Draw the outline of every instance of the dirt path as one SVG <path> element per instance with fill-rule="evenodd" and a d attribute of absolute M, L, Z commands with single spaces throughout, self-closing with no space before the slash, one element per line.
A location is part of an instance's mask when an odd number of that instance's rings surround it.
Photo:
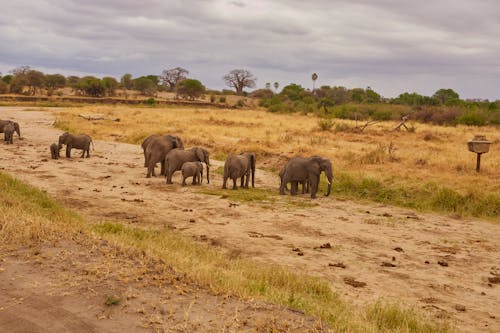
<path fill-rule="evenodd" d="M 313 202 L 317 206 L 305 208 L 288 204 L 282 199 L 272 205 L 233 203 L 222 197 L 201 194 L 199 187 L 181 187 L 178 173 L 174 179 L 174 185 L 166 186 L 162 178 L 145 179 L 142 152 L 139 146 L 118 143 L 95 141 L 95 149 L 90 159 L 80 159 L 76 150 L 72 159 L 50 160 L 49 144 L 56 141 L 61 131 L 52 128 L 53 118 L 48 112 L 24 112 L 14 108 L 0 108 L 0 119 L 15 119 L 20 123 L 24 140 L 16 140 L 12 147 L 0 143 L 0 169 L 45 190 L 60 201 L 97 222 L 115 219 L 137 225 L 152 227 L 169 226 L 199 241 L 208 241 L 243 257 L 290 266 L 294 269 L 323 277 L 345 298 L 356 303 L 370 302 L 379 298 L 424 308 L 437 317 L 450 317 L 461 330 L 480 331 L 500 331 L 498 311 L 500 300 L 500 286 L 489 283 L 488 278 L 500 273 L 500 225 L 473 219 L 456 219 L 438 215 L 418 213 L 405 209 L 375 204 L 363 204 L 322 197 Z M 256 186 L 277 189 L 278 180 L 275 176 L 259 170 L 256 176 Z M 213 172 L 211 184 L 202 187 L 220 187 L 221 177 Z M 346 283 L 350 277 L 367 284 L 363 287 L 354 287 Z M 319 248 L 329 242 L 333 248 Z M 301 201 L 308 204 L 311 199 L 304 197 Z"/>

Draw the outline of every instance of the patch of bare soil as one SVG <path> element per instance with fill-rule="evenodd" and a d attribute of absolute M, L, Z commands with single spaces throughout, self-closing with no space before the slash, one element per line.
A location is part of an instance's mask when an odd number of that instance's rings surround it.
<path fill-rule="evenodd" d="M 500 290 L 497 283 L 488 280 L 500 264 L 500 225 L 475 219 L 458 219 L 377 204 L 364 204 L 321 197 L 314 201 L 317 206 L 304 208 L 284 204 L 279 200 L 275 204 L 241 203 L 234 205 L 226 198 L 201 194 L 198 187 L 180 185 L 179 173 L 174 176 L 174 185 L 166 185 L 163 178 L 146 179 L 141 146 L 109 142 L 95 141 L 95 150 L 89 159 L 80 159 L 76 150 L 72 159 L 50 160 L 49 144 L 56 141 L 61 131 L 52 128 L 53 118 L 48 112 L 25 112 L 12 108 L 1 108 L 0 118 L 14 118 L 21 124 L 24 139 L 9 146 L 0 143 L 0 168 L 31 184 L 43 189 L 69 207 L 97 222 L 115 219 L 130 224 L 153 228 L 169 226 L 200 242 L 215 239 L 215 245 L 246 258 L 283 265 L 324 278 L 345 298 L 359 304 L 380 298 L 423 308 L 439 318 L 449 317 L 460 330 L 477 331 L 500 331 L 500 316 L 495 317 L 500 301 Z M 278 190 L 279 179 L 274 175 L 258 169 L 256 176 L 256 187 Z M 221 187 L 220 175 L 213 173 L 210 185 L 203 183 L 202 187 Z M 354 288 L 345 281 L 366 283 L 363 287 Z M 456 304 L 464 305 L 466 311 L 457 310 Z M 310 198 L 305 196 L 299 199 L 310 203 Z M 424 300 L 434 299 L 431 305 Z M 448 266 L 442 266 L 438 262 L 446 262 Z M 322 248 L 327 242 L 332 246 Z"/>
<path fill-rule="evenodd" d="M 234 331 L 265 331 L 269 329 L 279 332 L 327 331 L 315 319 L 290 310 L 261 302 L 244 301 L 233 297 L 215 296 L 187 282 L 184 277 L 178 275 L 161 262 L 145 258 L 139 253 L 126 253 L 104 241 L 91 242 L 87 239 L 64 241 L 35 248 L 0 248 L 0 332 L 86 332 L 211 332 Z"/>

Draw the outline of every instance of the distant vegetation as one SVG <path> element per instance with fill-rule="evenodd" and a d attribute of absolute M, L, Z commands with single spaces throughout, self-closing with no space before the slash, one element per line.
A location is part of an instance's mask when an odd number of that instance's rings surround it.
<path fill-rule="evenodd" d="M 45 74 L 26 65 L 10 71 L 9 75 L 0 76 L 0 94 L 11 93 L 31 96 L 38 95 L 63 95 L 62 88 L 70 88 L 73 95 L 93 97 L 112 97 L 117 95 L 128 98 L 128 91 L 133 90 L 146 98 L 157 97 L 159 92 L 173 92 L 176 98 L 194 100 L 208 94 L 211 103 L 226 103 L 226 96 L 216 97 L 216 95 L 241 95 L 259 99 L 261 106 L 266 108 L 271 112 L 286 113 L 299 112 L 304 114 L 313 113 L 323 117 L 365 121 L 400 120 L 404 116 L 416 121 L 441 125 L 455 125 L 460 124 L 482 126 L 500 124 L 500 101 L 476 100 L 463 100 L 453 89 L 440 89 L 431 96 L 424 96 L 417 93 L 402 93 L 398 97 L 390 99 L 384 98 L 370 87 L 349 89 L 345 87 L 325 85 L 311 91 L 293 83 L 286 86 L 278 93 L 279 83 L 266 83 L 265 88 L 247 92 L 243 89 L 256 87 L 257 78 L 246 69 L 233 69 L 222 77 L 226 85 L 235 90 L 207 90 L 201 81 L 188 77 L 189 70 L 179 67 L 163 70 L 160 75 L 148 75 L 135 78 L 129 73 L 123 75 L 119 81 L 111 76 L 100 78 L 92 76 L 77 77 L 58 74 Z M 244 107 L 244 102 L 239 100 L 235 107 Z M 315 72 L 312 77 L 314 84 L 318 76 Z"/>
<path fill-rule="evenodd" d="M 500 101 L 491 102 L 480 100 L 462 100 L 456 92 L 451 89 L 440 89 L 432 96 L 425 96 L 414 93 L 404 93 L 393 99 L 385 99 L 369 87 L 365 89 L 360 88 L 348 89 L 344 87 L 338 87 L 323 86 L 312 92 L 296 84 L 291 84 L 284 87 L 279 94 L 275 94 L 269 89 L 261 90 L 254 92 L 257 96 L 262 98 L 260 104 L 271 112 L 289 113 L 287 112 L 314 113 L 322 116 L 335 118 L 357 120 L 399 120 L 404 116 L 408 116 L 414 120 L 441 125 L 455 125 L 460 124 L 481 126 L 486 125 L 500 125 Z"/>

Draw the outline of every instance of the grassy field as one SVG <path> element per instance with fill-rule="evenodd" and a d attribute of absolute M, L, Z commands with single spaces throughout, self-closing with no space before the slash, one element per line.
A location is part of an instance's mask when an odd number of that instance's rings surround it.
<path fill-rule="evenodd" d="M 321 155 L 332 160 L 337 181 L 333 185 L 334 197 L 369 200 L 424 210 L 497 219 L 500 213 L 500 131 L 494 127 L 470 127 L 466 126 L 446 127 L 416 123 L 410 124 L 411 131 L 392 131 L 397 123 L 388 121 L 378 123 L 368 127 L 362 132 L 352 130 L 356 125 L 354 121 L 344 120 L 325 120 L 309 115 L 269 113 L 261 110 L 243 110 L 184 107 L 167 107 L 163 108 L 112 106 L 86 106 L 55 111 L 57 116 L 56 127 L 75 133 L 86 133 L 98 139 L 139 144 L 147 136 L 154 133 L 174 133 L 182 137 L 186 146 L 203 146 L 210 149 L 212 158 L 223 160 L 228 154 L 243 151 L 255 151 L 258 156 L 258 167 L 276 172 L 291 156 Z M 466 142 L 476 134 L 483 134 L 493 143 L 488 154 L 483 154 L 481 174 L 475 172 L 475 155 L 467 150 Z M 116 118 L 120 118 L 121 122 L 87 121 L 77 116 L 81 114 L 97 113 Z"/>
<path fill-rule="evenodd" d="M 191 281 L 218 294 L 234 295 L 245 298 L 256 298 L 287 306 L 321 318 L 337 331 L 342 332 L 445 332 L 453 330 L 445 323 L 432 321 L 417 310 L 403 308 L 394 304 L 377 303 L 363 307 L 354 307 L 344 301 L 321 279 L 295 273 L 279 266 L 258 264 L 251 261 L 233 258 L 207 246 L 197 244 L 169 230 L 154 231 L 138 228 L 131 228 L 118 223 L 89 224 L 80 216 L 62 207 L 42 192 L 10 177 L 6 174 L 0 172 L 0 242 L 2 246 L 14 248 L 21 246 L 33 247 L 42 244 L 49 244 L 60 240 L 85 239 L 90 242 L 100 239 L 106 240 L 122 248 L 141 252 L 152 258 L 161 259 L 170 267 Z"/>

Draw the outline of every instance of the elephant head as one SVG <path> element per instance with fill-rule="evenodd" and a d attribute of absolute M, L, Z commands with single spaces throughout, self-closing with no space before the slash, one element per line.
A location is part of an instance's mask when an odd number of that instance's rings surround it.
<path fill-rule="evenodd" d="M 173 144 L 174 148 L 177 148 L 184 149 L 184 145 L 182 139 L 180 137 L 176 136 L 174 136 L 173 139 Z"/>
<path fill-rule="evenodd" d="M 243 153 L 240 155 L 245 155 L 247 156 L 249 160 L 249 164 L 251 169 L 252 187 L 254 187 L 254 181 L 256 165 L 256 157 L 255 153 L 251 153 L 247 152 L 248 153 Z"/>
<path fill-rule="evenodd" d="M 68 136 L 69 138 L 69 134 L 70 133 L 67 132 L 63 133 L 63 134 L 59 136 L 59 140 L 58 143 L 59 145 L 66 144 L 67 144 Z"/>
<path fill-rule="evenodd" d="M 209 168 L 210 164 L 209 159 L 209 153 L 206 149 L 197 147 L 195 148 L 194 148 L 196 156 L 200 162 L 204 162 L 206 164 L 207 176 L 207 183 L 209 183 Z"/>
<path fill-rule="evenodd" d="M 19 124 L 17 122 L 13 122 L 15 132 L 17 133 L 19 137 L 21 137 Z"/>
<path fill-rule="evenodd" d="M 328 181 L 328 185 L 327 192 L 324 196 L 329 196 L 331 192 L 331 187 L 333 179 L 333 174 L 331 161 L 328 159 L 317 156 L 315 156 L 311 158 L 311 160 L 318 164 L 319 169 L 319 173 L 324 172 L 326 176 Z"/>

